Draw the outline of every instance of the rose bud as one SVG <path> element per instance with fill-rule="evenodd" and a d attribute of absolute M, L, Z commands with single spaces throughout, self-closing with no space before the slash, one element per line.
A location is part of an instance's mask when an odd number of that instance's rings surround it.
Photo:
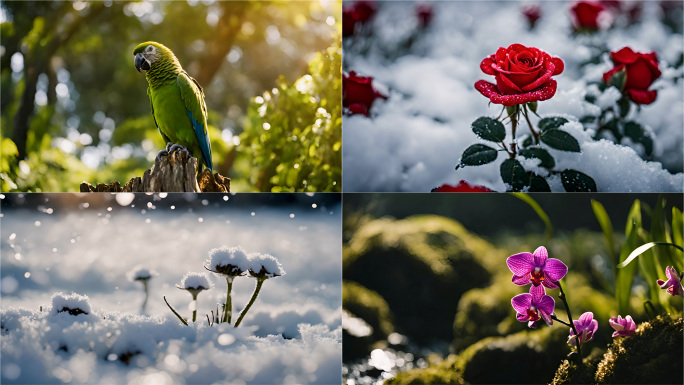
<path fill-rule="evenodd" d="M 631 48 L 625 47 L 618 51 L 611 52 L 611 57 L 615 66 L 613 69 L 603 74 L 603 79 L 607 84 L 616 83 L 614 77 L 618 78 L 624 74 L 624 84 L 620 84 L 621 91 L 632 99 L 636 104 L 650 104 L 656 99 L 657 91 L 648 89 L 656 79 L 660 77 L 661 73 L 658 67 L 658 60 L 655 52 L 645 53 L 634 52 Z"/>

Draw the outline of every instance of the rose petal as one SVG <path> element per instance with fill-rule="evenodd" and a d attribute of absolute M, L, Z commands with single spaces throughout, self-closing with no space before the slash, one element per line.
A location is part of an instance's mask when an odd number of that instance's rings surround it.
<path fill-rule="evenodd" d="M 490 56 L 483 59 L 480 65 L 480 69 L 486 74 L 491 75 L 495 75 L 496 73 L 492 68 L 493 64 L 495 66 L 494 55 L 490 55 Z"/>
<path fill-rule="evenodd" d="M 514 275 L 520 276 L 530 272 L 534 267 L 533 255 L 528 252 L 523 252 L 507 257 L 506 263 L 508 267 Z"/>
<path fill-rule="evenodd" d="M 611 56 L 614 62 L 621 64 L 630 64 L 635 62 L 639 57 L 630 47 L 625 47 L 615 52 L 611 52 Z"/>
<path fill-rule="evenodd" d="M 551 281 L 556 282 L 563 278 L 567 274 L 568 268 L 563 262 L 554 258 L 552 258 L 547 260 L 543 268 L 543 270 L 546 275 Z"/>
<path fill-rule="evenodd" d="M 489 98 L 492 103 L 499 104 L 506 106 L 511 106 L 519 104 L 523 104 L 536 101 L 541 101 L 549 99 L 555 95 L 557 84 L 554 79 L 549 79 L 547 83 L 542 87 L 534 91 L 521 94 L 509 95 L 503 95 L 499 93 L 497 87 L 492 83 L 482 80 L 475 83 L 475 88 L 483 95 Z"/>
<path fill-rule="evenodd" d="M 608 84 L 610 81 L 610 79 L 613 75 L 614 74 L 620 71 L 626 67 L 624 65 L 620 65 L 615 67 L 609 71 L 603 74 L 603 78 L 604 82 Z"/>
<path fill-rule="evenodd" d="M 647 105 L 652 103 L 656 99 L 657 95 L 657 91 L 651 90 L 652 91 L 646 90 L 627 89 L 626 91 L 629 93 L 631 98 L 635 103 Z"/>
<path fill-rule="evenodd" d="M 652 84 L 653 80 L 651 69 L 644 58 L 639 58 L 640 59 L 627 67 L 625 87 L 627 89 L 634 89 L 645 90 Z"/>
<path fill-rule="evenodd" d="M 551 62 L 547 62 L 544 68 L 544 72 L 538 79 L 531 83 L 523 87 L 523 91 L 530 91 L 536 89 L 544 84 L 550 79 L 553 74 L 555 70 L 555 65 Z"/>
<path fill-rule="evenodd" d="M 564 70 L 564 63 L 561 58 L 555 57 L 551 57 L 550 55 L 550 58 L 553 63 L 555 68 L 554 71 L 553 75 L 557 75 L 561 74 Z"/>
<path fill-rule="evenodd" d="M 505 95 L 514 94 L 522 93 L 522 89 L 511 80 L 503 72 L 499 72 L 496 74 L 497 86 L 499 92 Z"/>
<path fill-rule="evenodd" d="M 513 308 L 519 313 L 526 314 L 528 308 L 530 309 L 532 296 L 526 293 L 522 293 L 512 298 L 511 303 Z"/>

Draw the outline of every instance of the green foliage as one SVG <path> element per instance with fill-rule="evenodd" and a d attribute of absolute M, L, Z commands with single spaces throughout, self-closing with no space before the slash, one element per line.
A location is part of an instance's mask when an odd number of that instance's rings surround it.
<path fill-rule="evenodd" d="M 497 120 L 493 119 L 489 117 L 479 117 L 476 121 L 472 123 L 472 129 L 475 134 L 482 139 L 494 142 L 500 142 L 504 139 L 506 134 L 505 129 L 503 124 Z"/>
<path fill-rule="evenodd" d="M 474 166 L 486 164 L 493 162 L 497 157 L 497 153 L 496 149 L 490 147 L 482 144 L 475 144 L 470 146 L 463 152 L 459 166 Z"/>
<path fill-rule="evenodd" d="M 386 339 L 394 330 L 393 315 L 386 301 L 376 292 L 366 288 L 356 282 L 344 280 L 343 283 L 343 309 L 352 316 L 359 318 L 366 322 L 372 329 L 372 333 L 368 336 L 356 336 L 351 334 L 344 330 L 344 340 L 345 346 L 343 350 L 344 360 L 346 361 L 365 356 L 367 356 L 376 342 Z"/>
<path fill-rule="evenodd" d="M 309 74 L 303 76 L 292 84 L 281 78 L 273 90 L 253 99 L 248 110 L 243 132 L 240 136 L 238 155 L 251 158 L 251 169 L 242 171 L 247 173 L 251 182 L 261 191 L 341 191 L 341 126 L 342 122 L 341 107 L 341 52 L 339 37 L 327 50 L 316 55 L 309 65 Z"/>
<path fill-rule="evenodd" d="M 637 274 L 642 278 L 648 288 L 648 298 L 640 299 L 649 310 L 654 310 L 657 314 L 666 311 L 681 311 L 681 303 L 675 305 L 665 298 L 670 297 L 659 286 L 656 281 L 665 278 L 665 266 L 673 266 L 680 272 L 682 268 L 682 238 L 681 233 L 682 213 L 677 207 L 673 208 L 671 221 L 668 221 L 665 209 L 666 203 L 662 196 L 659 196 L 654 208 L 650 213 L 650 229 L 645 228 L 642 216 L 642 205 L 639 200 L 635 200 L 630 210 L 625 230 L 625 240 L 621 246 L 617 258 L 613 259 L 613 269 L 616 273 L 615 297 L 619 307 L 619 314 L 629 314 L 632 310 L 632 285 Z M 612 227 L 610 219 L 600 203 L 596 201 L 591 201 L 594 212 L 603 230 L 607 247 L 611 252 L 617 248 L 613 242 Z M 632 263 L 636 259 L 638 263 Z"/>

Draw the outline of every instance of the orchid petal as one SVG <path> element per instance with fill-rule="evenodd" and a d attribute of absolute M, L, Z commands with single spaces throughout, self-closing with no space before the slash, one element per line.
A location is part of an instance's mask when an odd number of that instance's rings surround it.
<path fill-rule="evenodd" d="M 547 260 L 543 268 L 543 270 L 546 275 L 551 281 L 556 282 L 563 278 L 567 274 L 568 268 L 563 262 L 554 258 L 552 258 Z"/>
<path fill-rule="evenodd" d="M 516 296 L 512 298 L 511 303 L 513 308 L 519 313 L 526 314 L 527 310 L 531 305 L 532 295 L 525 293 Z"/>
<path fill-rule="evenodd" d="M 534 269 L 534 262 L 533 255 L 528 252 L 523 252 L 511 256 L 507 258 L 506 262 L 508 267 L 514 275 L 520 276 L 524 275 Z"/>
<path fill-rule="evenodd" d="M 547 250 L 544 246 L 540 246 L 534 251 L 533 255 L 535 268 L 536 267 L 543 267 L 548 259 L 548 254 Z"/>
<path fill-rule="evenodd" d="M 531 283 L 531 275 L 529 271 L 528 272 L 520 276 L 516 275 L 513 276 L 512 281 L 515 285 L 522 286 L 524 286 Z"/>

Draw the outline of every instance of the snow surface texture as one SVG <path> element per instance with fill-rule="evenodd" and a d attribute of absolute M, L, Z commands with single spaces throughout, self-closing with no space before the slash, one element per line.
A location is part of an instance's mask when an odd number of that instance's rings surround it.
<path fill-rule="evenodd" d="M 213 286 L 209 281 L 205 273 L 190 272 L 185 275 L 182 279 L 179 287 L 185 289 L 198 289 L 201 287 L 204 291 L 209 289 Z"/>
<path fill-rule="evenodd" d="M 105 202 L 68 211 L 51 202 L 58 199 L 74 201 L 78 194 L 47 194 L 39 208 L 3 208 L 0 247 L 2 310 L 1 383 L 108 383 L 112 384 L 243 383 L 339 383 L 341 370 L 341 211 L 339 203 L 326 207 L 316 195 L 303 197 L 308 203 L 300 206 L 257 204 L 247 207 L 230 205 L 236 197 L 226 195 L 221 203 L 197 204 L 190 208 L 157 194 L 144 197 L 149 201 L 132 207 L 129 202 L 121 203 L 108 193 L 98 197 Z M 209 328 L 205 315 L 225 301 L 226 285 L 224 276 L 206 275 L 214 287 L 197 297 L 198 322 L 185 328 L 166 306 L 162 296 L 184 317 L 191 317 L 191 297 L 175 287 L 186 273 L 202 269 L 209 250 L 228 243 L 275 255 L 287 268 L 287 275 L 265 281 L 261 293 L 238 329 L 222 323 Z M 147 282 L 150 293 L 147 308 L 148 315 L 138 315 L 144 296 L 140 283 L 127 280 L 126 273 L 139 263 L 159 273 Z M 246 306 L 257 282 L 252 277 L 237 277 L 233 284 L 232 299 L 235 315 Z M 52 313 L 50 304 L 81 308 L 90 314 Z M 58 297 L 51 301 L 54 292 L 66 293 Z M 187 200 L 202 200 L 189 194 Z"/>
<path fill-rule="evenodd" d="M 637 152 L 644 152 L 640 144 L 618 145 L 606 140 L 596 142 L 575 123 L 566 128 L 579 140 L 582 152 L 575 154 L 552 151 L 559 169 L 574 168 L 594 178 L 600 192 L 661 192 L 683 190 L 684 97 L 681 84 L 672 79 L 682 76 L 682 68 L 672 68 L 684 49 L 683 36 L 669 32 L 659 20 L 658 2 L 645 2 L 641 23 L 606 31 L 595 37 L 572 37 L 568 2 L 539 2 L 543 13 L 535 30 L 529 31 L 518 2 L 432 2 L 434 17 L 432 23 L 407 54 L 399 57 L 386 57 L 385 53 L 399 46 L 415 27 L 412 23 L 397 23 L 396 20 L 415 20 L 415 2 L 378 2 L 378 11 L 371 23 L 374 36 L 361 42 L 345 38 L 344 71 L 355 71 L 360 75 L 374 77 L 374 87 L 390 97 L 386 101 L 378 99 L 373 106 L 370 119 L 360 115 L 344 116 L 343 154 L 345 191 L 405 191 L 426 192 L 445 183 L 456 184 L 461 179 L 499 191 L 506 190 L 499 174 L 501 159 L 487 165 L 453 170 L 465 148 L 479 141 L 470 128 L 471 123 L 480 116 L 497 116 L 502 108 L 498 105 L 488 106 L 488 100 L 473 88 L 474 83 L 482 78 L 493 83 L 494 78 L 481 72 L 480 61 L 500 48 L 516 43 L 537 47 L 563 59 L 566 71 L 557 76 L 558 91 L 552 99 L 539 103 L 539 115 L 571 115 L 576 117 L 598 114 L 596 106 L 584 101 L 588 83 L 599 81 L 603 73 L 614 67 L 606 54 L 600 64 L 588 64 L 580 71 L 580 64 L 591 58 L 591 52 L 587 45 L 593 38 L 604 42 L 611 51 L 627 46 L 641 52 L 657 51 L 663 76 L 651 86 L 659 92 L 654 104 L 642 106 L 637 119 L 654 133 L 654 162 L 644 161 Z M 561 183 L 552 179 L 549 183 L 552 191 L 564 191 Z M 600 103 L 611 104 L 610 91 Z M 518 132 L 519 137 L 527 132 L 524 125 Z M 364 47 L 369 54 L 360 54 L 358 47 Z M 536 125 L 539 118 L 533 116 L 532 123 Z M 510 128 L 507 124 L 508 138 L 510 142 Z"/>
<path fill-rule="evenodd" d="M 256 254 L 252 256 L 251 261 L 250 273 L 254 275 L 264 274 L 265 276 L 270 278 L 285 275 L 285 271 L 282 267 L 280 263 L 276 258 L 269 254 Z"/>

